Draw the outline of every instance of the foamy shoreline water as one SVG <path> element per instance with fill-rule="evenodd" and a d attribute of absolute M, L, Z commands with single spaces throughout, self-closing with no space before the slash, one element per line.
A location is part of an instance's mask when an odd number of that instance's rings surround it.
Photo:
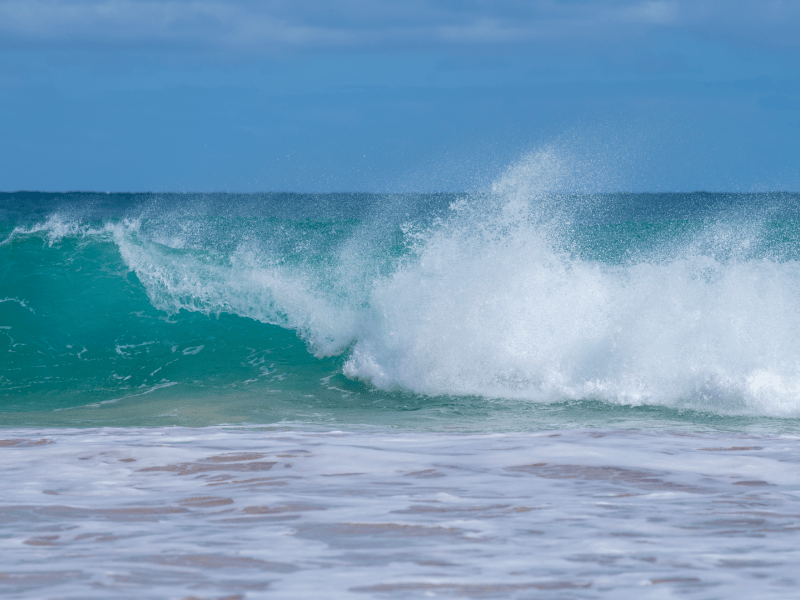
<path fill-rule="evenodd" d="M 797 435 L 760 437 L 745 434 L 585 430 L 495 434 L 457 434 L 414 432 L 367 427 L 344 432 L 316 427 L 249 427 L 86 429 L 3 429 L 0 444 L 2 534 L 0 538 L 0 589 L 6 598 L 314 598 L 498 597 L 503 598 L 663 598 L 686 595 L 697 598 L 786 598 L 797 584 L 796 514 L 800 513 L 799 448 Z"/>

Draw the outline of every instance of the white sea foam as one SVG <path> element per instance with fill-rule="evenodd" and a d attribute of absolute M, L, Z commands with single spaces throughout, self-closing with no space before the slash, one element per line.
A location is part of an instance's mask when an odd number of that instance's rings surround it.
<path fill-rule="evenodd" d="M 6 239 L 0 241 L 0 245 L 10 244 L 16 239 L 36 234 L 43 234 L 51 247 L 66 237 L 76 237 L 101 234 L 105 232 L 106 227 L 96 228 L 84 223 L 79 219 L 56 213 L 49 216 L 45 221 L 28 227 L 22 226 L 15 227 Z"/>
<path fill-rule="evenodd" d="M 35 312 L 24 299 L 20 299 L 16 297 L 5 297 L 0 299 L 0 304 L 4 303 L 9 302 L 17 304 L 23 308 L 35 314 Z"/>

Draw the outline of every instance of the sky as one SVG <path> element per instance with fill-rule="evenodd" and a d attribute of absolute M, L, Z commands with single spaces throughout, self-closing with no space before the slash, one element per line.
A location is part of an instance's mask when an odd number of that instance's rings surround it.
<path fill-rule="evenodd" d="M 800 191 L 800 0 L 468 0 L 0 0 L 0 190 L 172 191 L 425 192 L 481 190 L 522 157 L 542 149 L 556 151 L 576 170 L 571 185 L 586 191 Z"/>

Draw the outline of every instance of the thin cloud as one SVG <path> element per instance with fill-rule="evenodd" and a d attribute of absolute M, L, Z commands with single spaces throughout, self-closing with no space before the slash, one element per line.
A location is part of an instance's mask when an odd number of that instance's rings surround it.
<path fill-rule="evenodd" d="M 411 49 L 431 47 L 498 46 L 545 43 L 552 47 L 579 42 L 599 42 L 641 38 L 656 29 L 680 29 L 741 43 L 783 47 L 797 47 L 796 27 L 800 21 L 800 3 L 776 0 L 766 2 L 707 0 L 611 0 L 604 2 L 540 0 L 462 1 L 411 0 L 402 4 L 393 0 L 354 0 L 333 2 L 318 0 L 221 1 L 217 0 L 0 0 L 0 38 L 5 38 L 5 46 L 34 47 L 45 45 L 132 47 L 168 46 L 190 50 L 212 48 L 249 52 L 269 52 L 376 49 Z"/>
<path fill-rule="evenodd" d="M 625 8 L 622 12 L 634 23 L 648 23 L 662 25 L 671 25 L 677 23 L 680 12 L 680 7 L 678 1 L 650 0 Z"/>

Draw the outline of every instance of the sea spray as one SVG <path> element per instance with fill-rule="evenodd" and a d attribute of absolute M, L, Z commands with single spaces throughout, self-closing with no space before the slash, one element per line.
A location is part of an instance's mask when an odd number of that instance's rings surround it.
<path fill-rule="evenodd" d="M 549 153 L 534 155 L 511 167 L 486 195 L 453 203 L 450 217 L 417 238 L 415 255 L 390 276 L 377 281 L 370 303 L 371 317 L 343 369 L 348 376 L 363 378 L 382 388 L 399 388 L 432 395 L 466 395 L 551 401 L 592 398 L 614 403 L 667 405 L 724 413 L 741 411 L 775 415 L 797 415 L 800 401 L 800 262 L 784 258 L 797 250 L 763 246 L 763 224 L 748 214 L 726 214 L 727 221 L 716 221 L 648 246 L 628 248 L 627 257 L 616 264 L 576 257 L 576 220 L 596 207 L 597 197 L 550 194 L 547 188 L 556 186 L 565 167 Z"/>

